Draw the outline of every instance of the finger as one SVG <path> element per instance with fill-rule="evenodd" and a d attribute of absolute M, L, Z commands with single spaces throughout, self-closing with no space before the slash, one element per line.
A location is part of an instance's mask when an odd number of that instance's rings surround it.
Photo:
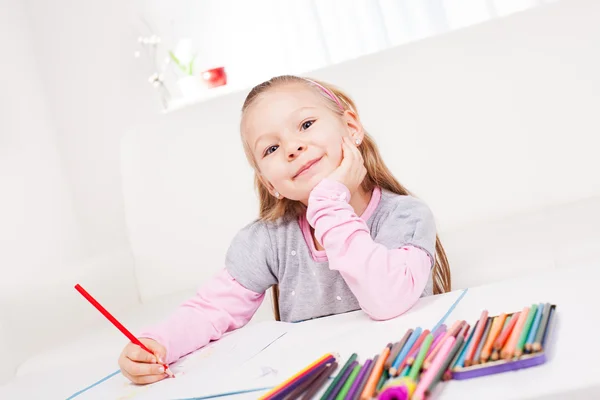
<path fill-rule="evenodd" d="M 131 375 L 134 376 L 157 375 L 165 373 L 165 368 L 160 364 L 154 364 L 135 362 L 129 359 L 124 359 L 122 363 L 121 368 Z"/>
<path fill-rule="evenodd" d="M 152 354 L 146 351 L 137 345 L 134 345 L 129 347 L 129 348 L 126 352 L 126 357 L 130 360 L 139 362 L 150 363 L 156 363 L 156 357 Z"/>
<path fill-rule="evenodd" d="M 128 379 L 132 382 L 136 384 L 150 384 L 161 380 L 167 377 L 165 374 L 155 375 L 138 376 L 134 376 L 130 374 L 126 371 L 121 370 L 121 373 Z"/>

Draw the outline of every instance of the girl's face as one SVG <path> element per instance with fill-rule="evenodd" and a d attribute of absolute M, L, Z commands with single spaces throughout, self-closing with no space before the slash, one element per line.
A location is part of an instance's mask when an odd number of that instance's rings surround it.
<path fill-rule="evenodd" d="M 340 165 L 342 158 L 342 138 L 347 135 L 353 140 L 363 138 L 362 127 L 355 114 L 347 110 L 341 116 L 330 109 L 322 95 L 300 83 L 291 83 L 273 88 L 259 96 L 246 112 L 243 125 L 243 136 L 256 161 L 261 179 L 272 194 L 278 192 L 281 196 L 306 203 L 311 191 L 319 182 L 330 174 Z"/>

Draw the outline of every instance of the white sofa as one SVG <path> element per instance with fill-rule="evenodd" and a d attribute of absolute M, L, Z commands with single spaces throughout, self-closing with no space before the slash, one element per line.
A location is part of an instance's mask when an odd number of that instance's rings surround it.
<path fill-rule="evenodd" d="M 599 23 L 600 5 L 592 0 L 578 0 L 559 3 L 362 58 L 316 72 L 312 76 L 338 84 L 355 98 L 365 125 L 379 144 L 385 159 L 400 181 L 429 204 L 436 216 L 441 237 L 450 258 L 454 289 L 485 283 L 551 268 L 563 268 L 568 275 L 570 263 L 577 261 L 600 262 L 600 158 L 598 152 L 600 89 Z M 71 289 L 79 281 L 134 330 L 164 315 L 223 265 L 225 250 L 236 231 L 256 216 L 257 205 L 252 186 L 252 172 L 245 162 L 238 135 L 239 110 L 246 93 L 233 93 L 150 120 L 127 133 L 122 142 L 123 191 L 130 245 L 101 260 L 92 260 L 72 282 L 60 282 L 31 290 L 56 302 L 42 309 L 21 305 L 0 324 L 0 350 L 11 362 L 3 377 L 15 374 L 21 376 L 61 365 L 72 365 L 86 358 L 114 364 L 125 339 Z M 256 316 L 260 319 L 272 318 L 268 300 Z M 17 323 L 30 329 L 25 336 L 10 327 Z M 36 316 L 25 320 L 22 315 Z"/>

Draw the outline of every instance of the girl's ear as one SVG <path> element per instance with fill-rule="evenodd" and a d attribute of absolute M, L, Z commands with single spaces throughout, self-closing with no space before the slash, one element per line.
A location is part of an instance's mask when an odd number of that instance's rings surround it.
<path fill-rule="evenodd" d="M 352 142 L 358 145 L 363 141 L 364 136 L 364 132 L 363 127 L 356 113 L 350 110 L 346 110 L 343 115 L 343 119 L 348 131 L 349 136 Z"/>
<path fill-rule="evenodd" d="M 268 190 L 271 195 L 279 199 L 281 196 L 270 183 L 260 174 L 258 174 L 258 177 L 262 185 Z"/>

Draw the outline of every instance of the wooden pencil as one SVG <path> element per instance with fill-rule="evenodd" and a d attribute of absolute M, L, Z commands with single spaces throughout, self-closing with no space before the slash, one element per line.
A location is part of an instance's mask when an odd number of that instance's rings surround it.
<path fill-rule="evenodd" d="M 472 365 L 475 365 L 480 363 L 481 352 L 485 343 L 486 342 L 490 332 L 492 323 L 492 318 L 488 317 L 485 328 L 478 346 L 472 360 Z"/>
<path fill-rule="evenodd" d="M 537 304 L 533 304 L 531 307 L 515 348 L 515 356 L 520 357 L 523 353 L 523 349 L 528 336 L 534 319 L 537 312 L 537 308 L 538 308 Z"/>
<path fill-rule="evenodd" d="M 490 330 L 490 332 L 481 353 L 481 363 L 486 362 L 490 357 L 493 345 L 498 336 L 499 336 L 503 326 L 506 319 L 507 313 L 503 313 L 498 316 L 494 318 L 494 321 Z"/>
<path fill-rule="evenodd" d="M 383 367 L 386 360 L 389 356 L 391 346 L 386 346 L 378 358 L 377 363 L 374 367 L 371 374 L 368 379 L 366 384 L 360 397 L 360 399 L 365 400 L 369 400 L 373 395 L 376 389 L 377 384 L 383 372 Z"/>
<path fill-rule="evenodd" d="M 529 354 L 532 350 L 532 347 L 536 336 L 544 309 L 544 304 L 540 303 L 537 310 L 536 315 L 528 335 L 525 345 L 525 352 Z"/>
<path fill-rule="evenodd" d="M 359 386 L 356 391 L 356 392 L 353 397 L 353 400 L 358 400 L 363 391 L 372 372 L 374 367 L 377 363 L 377 361 L 380 356 L 379 354 L 374 357 L 372 362 L 361 381 Z"/>
<path fill-rule="evenodd" d="M 422 328 L 418 327 L 411 333 L 409 338 L 401 351 L 389 370 L 390 376 L 397 376 L 400 371 L 399 370 L 400 365 L 403 364 L 409 353 L 413 345 L 416 341 L 422 332 Z"/>
<path fill-rule="evenodd" d="M 338 397 L 337 396 L 342 389 L 348 378 L 354 369 L 354 368 L 358 363 L 355 359 L 350 365 L 343 373 L 340 370 L 341 378 L 336 384 L 332 391 L 329 394 L 326 399 L 329 400 L 334 400 Z"/>
<path fill-rule="evenodd" d="M 304 369 L 288 379 L 281 384 L 259 398 L 262 400 L 269 400 L 279 398 L 283 398 L 297 386 L 298 382 L 303 382 L 317 370 L 326 364 L 334 361 L 335 359 L 332 354 L 326 354 L 308 366 Z"/>
<path fill-rule="evenodd" d="M 338 365 L 337 361 L 335 361 L 318 376 L 316 380 L 311 383 L 306 392 L 303 396 L 303 399 L 312 399 L 320 389 L 324 386 L 331 375 L 337 369 Z"/>
<path fill-rule="evenodd" d="M 542 347 L 541 344 L 542 340 L 546 327 L 551 307 L 550 303 L 546 303 L 544 307 L 544 314 L 541 321 L 534 343 L 532 346 L 532 350 L 536 352 L 540 351 Z"/>
<path fill-rule="evenodd" d="M 376 389 L 376 393 L 379 393 L 381 390 L 386 381 L 390 378 L 388 371 L 384 371 L 377 385 Z"/>
<path fill-rule="evenodd" d="M 430 332 L 425 338 L 419 350 L 419 352 L 412 366 L 411 367 L 409 375 L 408 375 L 410 379 L 416 382 L 418 380 L 418 376 L 427 353 L 433 342 L 433 336 Z"/>
<path fill-rule="evenodd" d="M 411 335 L 413 331 L 413 329 L 408 329 L 407 331 L 400 341 L 398 342 L 393 346 L 389 356 L 384 365 L 384 369 L 389 370 L 401 351 L 404 346 Z"/>
<path fill-rule="evenodd" d="M 426 337 L 430 334 L 430 331 L 426 329 L 421 334 L 417 340 L 413 345 L 408 355 L 404 364 L 403 363 L 399 369 L 400 369 L 404 368 L 402 367 L 408 365 L 411 366 L 414 361 L 414 359 L 418 353 L 421 346 Z"/>
<path fill-rule="evenodd" d="M 481 314 L 477 328 L 474 334 L 466 354 L 464 365 L 468 367 L 468 366 L 472 365 L 472 361 L 480 341 L 483 333 L 485 329 L 486 322 L 488 317 L 488 311 L 484 310 Z"/>
<path fill-rule="evenodd" d="M 439 342 L 443 339 L 445 331 L 438 331 L 437 336 L 436 335 L 436 334 L 433 335 L 434 339 L 426 355 L 426 358 L 432 352 L 433 348 L 435 348 Z"/>
<path fill-rule="evenodd" d="M 435 387 L 442 379 L 445 373 L 450 370 L 450 366 L 454 359 L 459 353 L 465 340 L 464 335 L 459 335 L 456 340 L 444 362 L 442 364 L 441 368 L 438 370 L 433 379 L 425 391 L 425 397 L 429 397 L 433 391 Z"/>
<path fill-rule="evenodd" d="M 461 320 L 457 320 L 448 331 L 447 330 L 443 337 L 437 345 L 429 354 L 423 364 L 423 369 L 427 369 L 430 365 L 435 357 L 437 353 L 440 349 L 442 344 L 448 337 L 457 335 L 466 322 L 467 321 Z"/>
<path fill-rule="evenodd" d="M 518 318 L 508 341 L 502 350 L 500 356 L 505 359 L 509 359 L 513 357 L 515 352 L 516 346 L 526 321 L 529 314 L 529 307 L 525 307 L 521 312 Z"/>
<path fill-rule="evenodd" d="M 344 400 L 346 397 L 348 393 L 360 371 L 361 367 L 361 366 L 357 364 L 352 371 L 344 384 L 336 398 L 336 400 Z"/>
<path fill-rule="evenodd" d="M 325 400 L 328 399 L 347 370 L 357 358 L 357 353 L 353 353 L 346 362 L 335 378 L 331 383 L 321 398 L 321 400 Z"/>
<path fill-rule="evenodd" d="M 464 360 L 469 347 L 475 332 L 477 331 L 477 326 L 478 328 L 479 321 L 477 321 L 472 329 L 468 339 L 463 346 L 463 349 L 461 349 L 459 358 L 452 364 L 451 369 L 453 370 L 461 368 L 464 366 Z"/>
<path fill-rule="evenodd" d="M 353 399 L 359 394 L 358 391 L 362 383 L 365 379 L 367 377 L 367 373 L 370 369 L 370 367 L 373 361 L 372 359 L 368 359 L 364 364 L 353 383 L 349 390 L 347 394 L 347 399 Z"/>
<path fill-rule="evenodd" d="M 556 305 L 551 305 L 549 313 L 548 320 L 546 324 L 544 333 L 542 339 L 541 346 L 541 350 L 543 350 L 547 349 L 548 344 L 551 333 L 550 333 L 553 329 L 553 327 L 556 322 Z"/>
<path fill-rule="evenodd" d="M 413 395 L 412 399 L 417 400 L 425 398 L 425 391 L 433 381 L 439 370 L 446 359 L 456 340 L 455 336 L 449 336 L 443 343 L 441 348 L 433 360 L 430 366 L 422 375 Z"/>
<path fill-rule="evenodd" d="M 322 368 L 311 375 L 300 384 L 295 387 L 289 394 L 285 395 L 285 400 L 297 399 L 306 391 L 310 388 L 312 384 L 320 378 L 324 373 L 328 378 L 328 372 L 330 368 L 336 361 L 331 362 L 326 364 Z"/>
<path fill-rule="evenodd" d="M 505 345 L 509 338 L 520 315 L 520 312 L 518 312 L 513 314 L 500 335 L 496 340 L 493 347 L 496 352 L 500 352 Z"/>

